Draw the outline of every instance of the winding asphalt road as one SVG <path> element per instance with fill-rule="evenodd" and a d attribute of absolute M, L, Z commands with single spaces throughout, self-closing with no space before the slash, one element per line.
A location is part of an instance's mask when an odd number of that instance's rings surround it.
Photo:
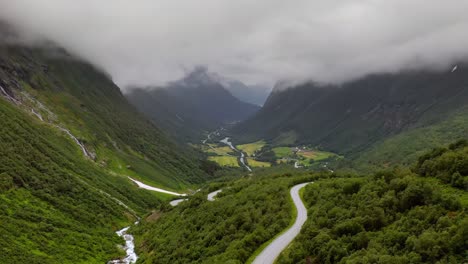
<path fill-rule="evenodd" d="M 292 187 L 290 193 L 297 210 L 297 215 L 295 223 L 284 233 L 278 237 L 265 248 L 254 260 L 251 264 L 273 264 L 276 259 L 280 254 L 293 240 L 300 232 L 303 225 L 307 219 L 307 210 L 300 197 L 299 191 L 309 183 L 302 183 Z"/>
<path fill-rule="evenodd" d="M 215 191 L 208 194 L 207 199 L 209 201 L 213 201 L 215 200 L 215 196 L 221 192 L 222 192 L 221 188 L 220 190 Z"/>

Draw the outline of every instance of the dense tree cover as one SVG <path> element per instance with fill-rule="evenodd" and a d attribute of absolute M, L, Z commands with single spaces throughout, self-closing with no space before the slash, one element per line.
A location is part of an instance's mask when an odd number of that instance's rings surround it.
<path fill-rule="evenodd" d="M 134 221 L 136 213 L 140 215 L 150 208 L 159 207 L 160 201 L 150 193 L 139 190 L 125 178 L 109 175 L 91 162 L 84 159 L 78 147 L 65 136 L 52 127 L 40 122 L 20 111 L 0 97 L 0 235 L 0 257 L 8 263 L 102 263 L 122 255 L 115 246 L 123 242 L 114 234 L 115 230 Z M 120 205 L 118 200 L 126 204 L 130 209 Z"/>
<path fill-rule="evenodd" d="M 155 222 L 145 221 L 136 228 L 137 245 L 140 251 L 141 263 L 245 263 L 255 250 L 289 225 L 292 217 L 292 204 L 289 197 L 289 190 L 295 183 L 309 181 L 311 176 L 306 175 L 294 177 L 287 173 L 276 173 L 272 176 L 270 171 L 264 170 L 256 175 L 225 183 L 219 183 L 208 190 L 198 193 L 189 200 L 162 214 L 161 218 Z M 207 201 L 207 193 L 219 188 L 223 189 L 214 202 Z"/>
<path fill-rule="evenodd" d="M 450 148 L 437 148 L 419 158 L 416 166 L 415 171 L 422 176 L 428 177 L 432 176 L 438 178 L 454 187 L 468 191 L 468 143 L 466 140 L 462 140 L 448 146 Z"/>
<path fill-rule="evenodd" d="M 278 263 L 335 263 L 462 263 L 467 261 L 468 235 L 468 193 L 457 185 L 453 177 L 448 181 L 439 175 L 465 175 L 465 164 L 467 144 L 464 140 L 443 149 L 437 149 L 422 156 L 414 169 L 397 169 L 376 173 L 364 177 L 351 174 L 312 173 L 308 176 L 296 170 L 285 173 L 277 172 L 287 168 L 280 167 L 258 171 L 251 176 L 238 180 L 229 179 L 224 182 L 212 185 L 207 191 L 200 193 L 179 207 L 163 212 L 159 220 L 146 222 L 136 230 L 143 263 L 245 263 L 258 248 L 286 228 L 291 218 L 291 206 L 288 190 L 294 183 L 315 180 L 314 184 L 308 185 L 303 192 L 303 197 L 309 212 L 309 217 L 299 236 L 278 259 Z M 206 202 L 206 193 L 219 188 L 223 189 L 216 202 Z"/>
<path fill-rule="evenodd" d="M 309 218 L 301 233 L 287 250 L 282 253 L 278 263 L 315 263 L 463 263 L 467 261 L 468 237 L 468 218 L 466 212 L 467 204 L 461 204 L 460 197 L 466 200 L 467 193 L 420 177 L 408 171 L 397 171 L 377 173 L 372 177 L 358 178 L 335 178 L 318 181 L 314 184 L 307 186 L 304 192 L 304 199 L 308 208 Z"/>

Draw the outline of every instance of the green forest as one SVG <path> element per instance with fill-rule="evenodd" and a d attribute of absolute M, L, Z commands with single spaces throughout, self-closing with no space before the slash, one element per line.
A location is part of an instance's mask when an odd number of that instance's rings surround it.
<path fill-rule="evenodd" d="M 222 181 L 213 184 L 204 191 L 198 193 L 185 202 L 174 208 L 168 208 L 160 213 L 160 217 L 156 220 L 150 217 L 135 229 L 137 240 L 137 246 L 142 250 L 141 263 L 245 263 L 258 247 L 279 233 L 289 225 L 293 211 L 293 206 L 289 197 L 289 188 L 298 183 L 311 180 L 314 176 L 307 174 L 293 176 L 286 172 L 272 175 L 269 171 L 265 173 L 260 172 L 254 178 L 247 175 L 236 180 Z M 214 202 L 207 201 L 207 192 L 222 189 Z"/>
<path fill-rule="evenodd" d="M 466 141 L 459 141 L 445 148 L 433 150 L 422 156 L 412 168 L 403 167 L 366 175 L 343 173 L 333 173 L 301 172 L 290 170 L 287 166 L 279 167 L 274 171 L 266 169 L 236 180 L 219 181 L 175 208 L 166 208 L 159 212 L 156 219 L 150 215 L 144 223 L 135 229 L 141 254 L 141 263 L 246 263 L 259 247 L 285 229 L 293 219 L 294 215 L 288 191 L 295 183 L 315 181 L 304 189 L 303 194 L 309 217 L 300 234 L 276 262 L 281 263 L 462 263 L 467 260 L 468 220 L 466 212 L 468 205 L 465 164 L 467 147 Z M 223 189 L 214 203 L 206 200 L 207 191 Z M 452 175 L 447 179 L 442 175 Z"/>
<path fill-rule="evenodd" d="M 467 257 L 468 239 L 467 194 L 437 181 L 429 181 L 408 171 L 379 172 L 369 178 L 336 178 L 318 181 L 314 184 L 306 187 L 303 196 L 309 210 L 309 219 L 303 228 L 301 233 L 293 243 L 281 256 L 277 263 L 306 263 L 307 258 L 312 263 L 464 263 Z"/>

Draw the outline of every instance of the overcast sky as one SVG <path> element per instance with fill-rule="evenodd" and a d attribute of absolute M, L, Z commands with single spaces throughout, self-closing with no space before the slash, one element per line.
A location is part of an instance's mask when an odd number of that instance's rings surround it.
<path fill-rule="evenodd" d="M 0 18 L 29 32 L 52 40 L 79 56 L 106 70 L 121 87 L 131 84 L 142 85 L 160 84 L 179 78 L 196 65 L 204 65 L 214 72 L 252 84 L 259 83 L 271 84 L 279 80 L 313 80 L 321 82 L 340 82 L 356 78 L 369 73 L 393 71 L 410 68 L 429 67 L 449 67 L 452 62 L 468 57 L 468 0 L 221 0 L 0 0 Z"/>

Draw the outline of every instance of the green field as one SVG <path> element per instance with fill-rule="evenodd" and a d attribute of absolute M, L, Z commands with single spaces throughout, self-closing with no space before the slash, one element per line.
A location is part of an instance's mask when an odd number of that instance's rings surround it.
<path fill-rule="evenodd" d="M 212 156 L 208 158 L 210 159 L 208 160 L 213 161 L 217 163 L 222 166 L 233 167 L 239 167 L 239 165 L 236 157 L 230 156 Z"/>
<path fill-rule="evenodd" d="M 212 153 L 220 156 L 224 156 L 226 155 L 228 156 L 234 154 L 233 150 L 230 147 L 226 146 L 220 147 L 216 147 L 216 145 L 212 144 L 210 144 L 210 148 L 209 146 L 205 151 L 208 153 Z"/>
<path fill-rule="evenodd" d="M 247 162 L 249 166 L 254 167 L 271 167 L 271 164 L 267 162 L 265 162 L 257 161 L 251 158 L 247 158 Z"/>
<path fill-rule="evenodd" d="M 258 151 L 261 150 L 266 144 L 266 142 L 262 140 L 259 141 L 247 144 L 245 144 L 237 146 L 238 149 L 244 152 L 249 156 L 253 156 L 257 150 Z"/>
<path fill-rule="evenodd" d="M 281 158 L 289 156 L 293 154 L 292 149 L 291 147 L 277 147 L 272 149 L 275 154 L 278 157 L 276 158 Z"/>

